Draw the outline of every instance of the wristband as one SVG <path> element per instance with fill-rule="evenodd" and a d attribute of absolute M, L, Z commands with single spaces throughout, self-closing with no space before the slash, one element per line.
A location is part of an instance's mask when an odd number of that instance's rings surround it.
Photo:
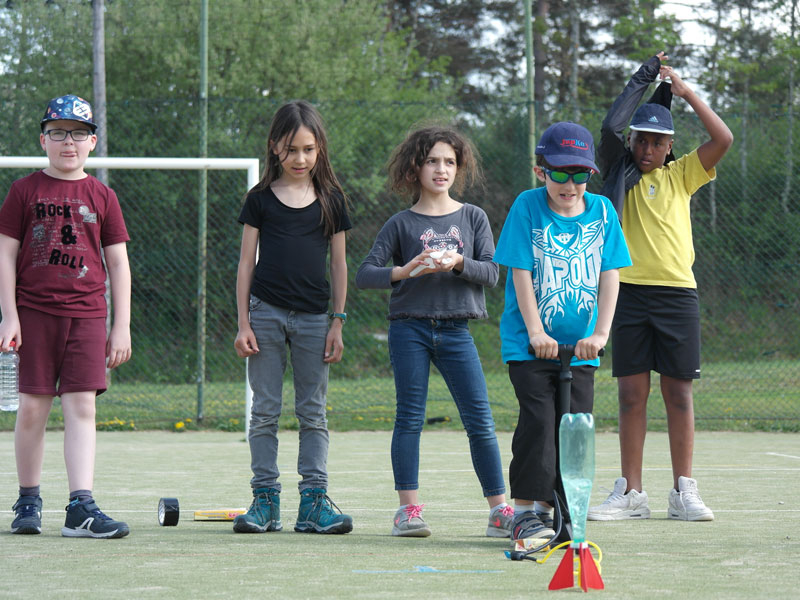
<path fill-rule="evenodd" d="M 346 323 L 347 318 L 347 314 L 345 313 L 335 313 L 335 312 L 329 314 L 329 318 L 334 319 L 332 318 L 337 318 L 341 320 L 342 324 Z"/>

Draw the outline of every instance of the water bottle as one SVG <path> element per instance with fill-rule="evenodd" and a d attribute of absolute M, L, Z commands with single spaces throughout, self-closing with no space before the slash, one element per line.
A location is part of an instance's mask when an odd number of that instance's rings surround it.
<path fill-rule="evenodd" d="M 18 386 L 19 370 L 19 357 L 15 349 L 16 344 L 15 340 L 10 342 L 11 349 L 6 352 L 0 352 L 0 410 L 7 411 L 17 411 L 19 404 Z"/>
<path fill-rule="evenodd" d="M 586 522 L 595 469 L 595 436 L 593 415 L 589 413 L 567 414 L 562 415 L 559 432 L 560 464 L 560 471 L 573 528 L 573 541 L 577 543 L 585 541 Z"/>

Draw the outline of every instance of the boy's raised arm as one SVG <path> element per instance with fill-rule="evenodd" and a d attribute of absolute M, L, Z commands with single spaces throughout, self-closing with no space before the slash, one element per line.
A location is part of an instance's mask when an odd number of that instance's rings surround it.
<path fill-rule="evenodd" d="M 721 118 L 705 103 L 697 95 L 669 66 L 661 66 L 660 71 L 661 79 L 669 78 L 671 82 L 672 93 L 686 101 L 692 108 L 708 132 L 711 139 L 700 146 L 697 150 L 699 160 L 705 169 L 709 170 L 717 164 L 732 145 L 733 141 L 733 134 Z"/>
<path fill-rule="evenodd" d="M 607 113 L 602 123 L 600 141 L 598 146 L 597 161 L 602 173 L 607 173 L 625 147 L 625 138 L 623 133 L 642 98 L 650 85 L 658 76 L 661 62 L 668 58 L 662 51 L 644 63 L 630 79 Z"/>

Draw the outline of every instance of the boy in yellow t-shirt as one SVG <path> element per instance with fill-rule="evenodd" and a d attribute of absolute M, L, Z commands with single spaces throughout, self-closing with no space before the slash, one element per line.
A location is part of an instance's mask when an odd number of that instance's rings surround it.
<path fill-rule="evenodd" d="M 648 497 L 642 486 L 643 447 L 647 428 L 646 408 L 652 369 L 660 373 L 661 390 L 666 409 L 674 484 L 668 499 L 668 518 L 692 521 L 713 520 L 713 513 L 700 498 L 695 480 L 691 478 L 694 432 L 692 382 L 700 376 L 700 343 L 699 302 L 692 267 L 694 259 L 690 213 L 691 195 L 716 176 L 715 167 L 734 141 L 729 128 L 664 61 L 668 58 L 661 52 L 640 66 L 610 109 L 602 125 L 598 162 L 605 181 L 601 194 L 609 196 L 620 214 L 633 265 L 620 270 L 620 291 L 612 329 L 613 375 L 618 379 L 621 474 L 608 498 L 601 505 L 589 508 L 588 520 L 617 520 L 649 517 Z M 692 107 L 711 138 L 688 154 L 675 161 L 672 156 L 673 124 L 669 108 L 672 95 L 682 98 Z M 658 77 L 672 81 L 661 83 L 650 101 L 635 109 L 648 87 Z M 622 130 L 633 112 L 626 146 Z"/>

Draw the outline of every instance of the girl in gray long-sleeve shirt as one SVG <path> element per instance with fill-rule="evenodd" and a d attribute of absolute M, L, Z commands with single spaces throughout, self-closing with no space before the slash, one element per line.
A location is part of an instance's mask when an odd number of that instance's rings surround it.
<path fill-rule="evenodd" d="M 480 360 L 468 327 L 468 319 L 487 318 L 483 287 L 497 285 L 499 266 L 492 261 L 495 248 L 486 212 L 474 205 L 459 203 L 450 196 L 450 188 L 461 189 L 465 182 L 474 183 L 480 172 L 470 143 L 453 129 L 432 127 L 413 132 L 395 151 L 388 166 L 393 190 L 409 195 L 415 200 L 411 208 L 392 216 L 379 233 L 370 252 L 358 270 L 355 284 L 360 288 L 392 289 L 389 307 L 389 350 L 396 383 L 396 414 L 391 453 L 395 484 L 401 504 L 394 517 L 392 535 L 424 538 L 432 532 L 423 518 L 418 496 L 419 442 L 424 422 L 430 364 L 434 363 L 447 383 L 469 438 L 473 465 L 490 508 L 488 537 L 509 537 L 513 509 L 506 504 L 503 471 Z"/>

